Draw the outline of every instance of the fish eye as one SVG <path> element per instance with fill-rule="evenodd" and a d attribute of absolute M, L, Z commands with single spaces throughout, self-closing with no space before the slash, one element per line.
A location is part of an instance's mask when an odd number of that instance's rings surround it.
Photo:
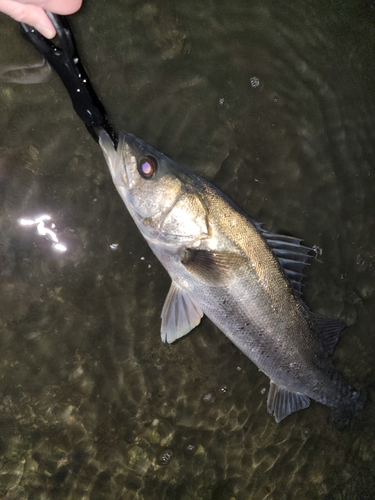
<path fill-rule="evenodd" d="M 149 179 L 153 177 L 156 173 L 157 171 L 157 161 L 154 157 L 149 156 L 142 158 L 139 162 L 138 166 L 138 170 L 141 176 L 145 179 Z"/>

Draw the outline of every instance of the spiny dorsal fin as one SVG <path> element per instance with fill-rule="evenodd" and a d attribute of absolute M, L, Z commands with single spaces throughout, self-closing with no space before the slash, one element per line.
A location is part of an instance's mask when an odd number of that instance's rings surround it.
<path fill-rule="evenodd" d="M 273 234 L 273 233 L 260 229 L 261 234 L 265 239 L 276 257 L 292 285 L 295 292 L 298 297 L 301 298 L 302 280 L 304 276 L 302 272 L 307 263 L 308 259 L 311 257 L 310 252 L 313 251 L 311 248 L 301 245 L 302 240 L 289 236 Z"/>
<path fill-rule="evenodd" d="M 162 341 L 165 342 L 171 343 L 190 332 L 195 327 L 199 324 L 203 314 L 202 310 L 196 305 L 190 297 L 173 282 L 172 283 L 164 304 L 161 315 L 162 320 L 161 331 Z"/>
<path fill-rule="evenodd" d="M 267 403 L 267 409 L 270 414 L 274 416 L 277 423 L 278 423 L 292 413 L 307 408 L 310 404 L 310 399 L 303 394 L 288 391 L 287 389 L 276 385 L 275 383 L 271 381 L 270 386 Z"/>

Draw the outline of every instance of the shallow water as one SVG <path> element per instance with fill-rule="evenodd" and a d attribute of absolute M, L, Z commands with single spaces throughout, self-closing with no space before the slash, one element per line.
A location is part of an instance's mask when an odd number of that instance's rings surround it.
<path fill-rule="evenodd" d="M 345 319 L 348 324 L 334 354 L 335 365 L 355 387 L 369 387 L 369 398 L 363 414 L 343 433 L 331 426 L 329 409 L 317 403 L 277 424 L 265 411 L 269 380 L 206 319 L 193 332 L 173 346 L 160 342 L 160 312 L 171 281 L 136 229 L 115 189 L 100 151 L 74 113 L 68 96 L 55 74 L 46 83 L 27 85 L 0 82 L 0 279 L 0 497 L 6 499 L 215 499 L 371 499 L 375 492 L 374 396 L 375 216 L 374 202 L 375 86 L 375 11 L 371 2 L 278 2 L 270 0 L 217 2 L 134 2 L 112 2 L 103 12 L 103 2 L 88 2 L 71 20 L 82 59 L 115 127 L 129 130 L 214 183 L 269 230 L 291 234 L 323 249 L 323 254 L 310 265 L 305 290 L 306 303 L 319 314 Z M 17 24 L 1 16 L 0 21 L 0 65 L 35 63 L 39 59 L 32 46 L 20 36 Z M 37 234 L 37 224 L 20 226 L 19 218 L 34 220 L 44 213 L 52 218 L 44 224 L 68 250 L 58 253 L 50 237 Z"/>

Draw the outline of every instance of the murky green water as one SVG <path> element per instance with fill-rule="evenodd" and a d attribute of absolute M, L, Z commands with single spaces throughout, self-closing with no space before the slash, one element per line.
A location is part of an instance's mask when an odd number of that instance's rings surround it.
<path fill-rule="evenodd" d="M 323 249 L 323 255 L 309 267 L 305 298 L 315 312 L 345 319 L 348 324 L 334 355 L 335 364 L 353 385 L 369 388 L 369 401 L 362 415 L 347 431 L 339 432 L 330 423 L 330 410 L 316 403 L 278 424 L 266 413 L 268 379 L 205 318 L 197 329 L 173 346 L 160 343 L 160 311 L 171 282 L 139 234 L 115 190 L 101 153 L 73 112 L 69 98 L 55 74 L 46 83 L 35 85 L 0 84 L 0 497 L 6 499 L 126 499 L 211 500 L 282 499 L 371 499 L 375 495 L 374 385 L 375 327 L 375 184 L 375 12 L 372 2 L 277 1 L 265 0 L 142 2 L 136 1 L 88 2 L 71 21 L 83 61 L 114 125 L 129 130 L 214 183 L 269 230 L 289 233 Z M 38 61 L 35 50 L 21 36 L 16 23 L 0 17 L 0 65 Z M 60 254 L 47 237 L 37 234 L 36 225 L 19 226 L 18 219 L 34 219 L 45 213 L 53 218 L 44 223 L 69 250 Z"/>

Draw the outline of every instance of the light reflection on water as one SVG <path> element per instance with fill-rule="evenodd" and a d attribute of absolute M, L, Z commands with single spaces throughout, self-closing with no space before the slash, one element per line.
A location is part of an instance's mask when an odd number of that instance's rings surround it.
<path fill-rule="evenodd" d="M 0 153 L 0 330 L 0 458 L 2 474 L 1 498 L 135 498 L 144 499 L 370 498 L 375 489 L 373 396 L 375 339 L 373 321 L 375 303 L 374 128 L 374 12 L 364 4 L 352 4 L 253 2 L 135 2 L 87 3 L 72 21 L 83 60 L 115 126 L 129 130 L 214 183 L 269 230 L 291 233 L 324 251 L 310 266 L 305 296 L 313 311 L 347 320 L 348 325 L 334 356 L 335 365 L 354 386 L 370 387 L 368 407 L 350 430 L 340 433 L 329 422 L 329 410 L 318 403 L 277 425 L 266 412 L 268 380 L 205 319 L 199 328 L 171 347 L 160 343 L 160 314 L 170 281 L 135 228 L 114 188 L 100 152 L 74 114 L 67 95 L 54 74 L 45 84 L 25 86 L 2 82 L 0 89 L 2 139 Z M 1 65 L 23 64 L 39 60 L 11 22 L 1 18 Z M 69 250 L 51 253 L 51 240 L 17 223 L 42 211 L 52 216 L 58 230 L 42 221 Z"/>
<path fill-rule="evenodd" d="M 44 236 L 48 239 L 52 241 L 52 248 L 60 252 L 65 252 L 67 249 L 67 247 L 61 243 L 59 243 L 59 240 L 55 231 L 56 227 L 54 223 L 51 223 L 51 228 L 46 227 L 45 221 L 50 221 L 51 217 L 45 214 L 40 216 L 35 219 L 26 219 L 22 218 L 17 221 L 22 226 L 32 226 L 36 225 L 36 231 L 39 235 Z"/>

